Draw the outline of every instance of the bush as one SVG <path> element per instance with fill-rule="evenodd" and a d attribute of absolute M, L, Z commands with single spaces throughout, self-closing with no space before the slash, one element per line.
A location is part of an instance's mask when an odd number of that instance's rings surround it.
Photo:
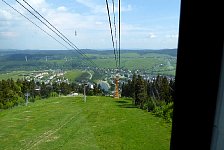
<path fill-rule="evenodd" d="M 0 103 L 0 109 L 4 109 L 2 108 L 4 107 L 2 103 Z"/>
<path fill-rule="evenodd" d="M 35 96 L 35 100 L 41 100 L 42 99 L 41 96 Z"/>
<path fill-rule="evenodd" d="M 148 112 L 150 112 L 154 110 L 156 106 L 156 105 L 155 101 L 151 98 L 149 98 L 145 104 L 144 108 L 145 106 L 145 110 L 146 108 Z"/>
<path fill-rule="evenodd" d="M 172 122 L 173 114 L 173 102 L 172 102 L 168 103 L 168 104 L 164 106 L 163 115 L 164 119 L 168 121 L 168 122 Z"/>
<path fill-rule="evenodd" d="M 12 108 L 14 106 L 13 102 L 9 101 L 7 101 L 4 106 L 4 109 Z"/>
<path fill-rule="evenodd" d="M 162 117 L 163 119 L 163 107 L 161 106 L 156 106 L 153 111 L 152 111 L 154 115 L 158 117 Z"/>
<path fill-rule="evenodd" d="M 30 97 L 29 100 L 29 102 L 35 102 L 35 98 L 34 97 Z"/>
<path fill-rule="evenodd" d="M 172 122 L 173 116 L 173 102 L 171 102 L 167 104 L 165 103 L 161 103 L 160 102 L 161 106 L 156 106 L 154 110 L 152 111 L 155 116 L 160 117 L 164 119 L 169 122 Z"/>
<path fill-rule="evenodd" d="M 51 92 L 50 95 L 50 97 L 58 97 L 59 96 L 57 92 Z"/>
<path fill-rule="evenodd" d="M 22 97 L 18 97 L 17 102 L 18 104 L 22 104 L 26 102 L 25 101 Z"/>

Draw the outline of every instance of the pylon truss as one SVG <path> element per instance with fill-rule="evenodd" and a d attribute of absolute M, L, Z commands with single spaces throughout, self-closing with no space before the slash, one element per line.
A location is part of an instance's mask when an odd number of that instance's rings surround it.
<path fill-rule="evenodd" d="M 119 98 L 119 75 L 116 75 L 115 80 L 115 87 L 114 98 Z"/>

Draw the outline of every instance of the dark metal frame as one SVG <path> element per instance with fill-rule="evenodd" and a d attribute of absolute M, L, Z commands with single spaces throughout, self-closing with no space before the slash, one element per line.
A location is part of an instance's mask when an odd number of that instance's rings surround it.
<path fill-rule="evenodd" d="M 176 75 L 175 79 L 176 87 L 176 96 L 174 102 L 174 110 L 172 128 L 170 150 L 183 150 L 185 149 L 190 150 L 210 150 L 213 132 L 213 127 L 216 109 L 220 75 L 223 50 L 224 28 L 223 23 L 222 24 L 224 17 L 223 6 L 219 0 L 198 1 L 194 0 L 181 0 L 179 30 L 179 35 L 177 57 Z"/>

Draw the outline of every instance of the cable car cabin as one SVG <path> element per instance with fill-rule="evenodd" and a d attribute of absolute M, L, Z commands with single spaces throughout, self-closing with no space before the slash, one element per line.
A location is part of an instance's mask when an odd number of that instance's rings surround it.
<path fill-rule="evenodd" d="M 224 15 L 223 10 L 223 4 L 219 0 L 208 1 L 182 0 L 181 3 L 179 27 L 179 36 L 177 56 L 176 75 L 175 79 L 176 89 L 176 96 L 174 101 L 174 105 L 172 129 L 170 149 L 173 150 L 223 150 L 224 148 L 224 96 L 224 58 L 223 54 L 224 36 L 223 31 L 224 27 L 223 22 Z"/>

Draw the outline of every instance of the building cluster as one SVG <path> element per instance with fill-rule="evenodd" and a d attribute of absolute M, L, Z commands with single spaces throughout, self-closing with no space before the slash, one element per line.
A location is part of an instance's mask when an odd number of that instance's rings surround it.
<path fill-rule="evenodd" d="M 33 71 L 28 74 L 23 74 L 23 79 L 26 79 L 28 81 L 34 80 L 36 82 L 40 82 L 40 83 L 44 82 L 46 84 L 52 84 L 53 82 L 62 83 L 62 82 L 69 83 L 69 80 L 64 77 L 64 74 L 67 72 L 60 70 L 53 70 L 49 69 L 51 70 L 35 71 Z"/>

